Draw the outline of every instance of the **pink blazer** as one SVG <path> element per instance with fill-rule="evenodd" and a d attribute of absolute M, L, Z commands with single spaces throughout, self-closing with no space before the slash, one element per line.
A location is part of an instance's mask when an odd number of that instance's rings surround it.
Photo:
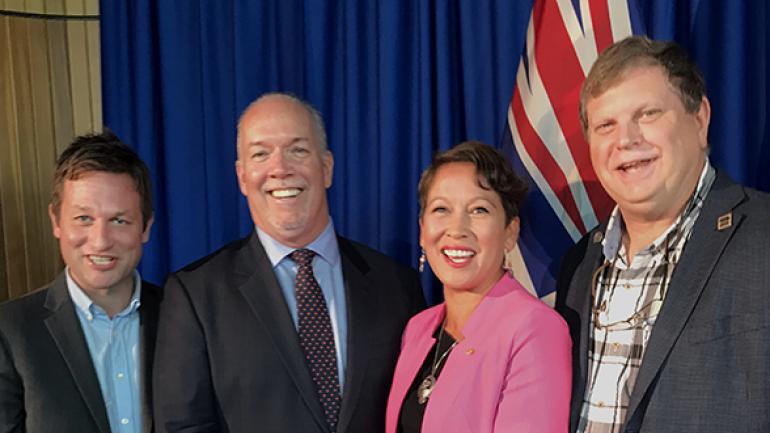
<path fill-rule="evenodd" d="M 482 433 L 487 432 L 564 433 L 568 431 L 571 384 L 571 342 L 567 326 L 557 313 L 527 292 L 517 281 L 506 274 L 483 299 L 462 330 L 465 339 L 456 346 L 447 358 L 426 408 L 421 433 Z M 407 392 L 435 341 L 432 335 L 444 318 L 444 303 L 417 314 L 409 321 L 402 338 L 402 349 L 395 370 L 386 412 L 386 433 L 396 433 L 401 406 Z"/>

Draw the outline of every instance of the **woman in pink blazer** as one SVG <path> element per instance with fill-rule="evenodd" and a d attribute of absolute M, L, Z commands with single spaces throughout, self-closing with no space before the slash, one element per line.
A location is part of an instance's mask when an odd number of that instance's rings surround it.
<path fill-rule="evenodd" d="M 419 186 L 420 214 L 420 243 L 427 261 L 443 285 L 445 302 L 422 312 L 411 319 L 403 334 L 402 349 L 395 371 L 386 413 L 386 433 L 520 432 L 525 433 L 567 433 L 571 385 L 571 342 L 566 324 L 556 313 L 529 293 L 505 269 L 505 254 L 515 247 L 519 229 L 518 208 L 526 193 L 526 187 L 497 150 L 478 142 L 466 142 L 436 156 L 421 178 Z"/>

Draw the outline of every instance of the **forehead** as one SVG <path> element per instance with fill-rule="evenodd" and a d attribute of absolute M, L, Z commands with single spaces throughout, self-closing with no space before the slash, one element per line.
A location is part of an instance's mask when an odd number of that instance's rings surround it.
<path fill-rule="evenodd" d="M 600 93 L 587 99 L 586 110 L 589 115 L 593 112 L 601 110 L 609 106 L 626 105 L 634 105 L 642 103 L 650 99 L 667 99 L 671 97 L 679 99 L 679 94 L 670 82 L 664 69 L 660 66 L 646 65 L 631 67 L 622 73 Z"/>
<path fill-rule="evenodd" d="M 81 173 L 77 178 L 65 180 L 63 184 L 62 201 L 62 206 L 112 208 L 119 208 L 127 210 L 139 209 L 140 197 L 133 180 L 128 174 L 94 171 Z"/>
<path fill-rule="evenodd" d="M 486 186 L 486 180 L 478 171 L 475 165 L 470 162 L 451 162 L 443 165 L 438 168 L 428 191 L 428 196 L 439 195 L 446 196 L 446 198 L 465 196 L 469 194 L 486 198 L 490 195 L 497 197 L 496 193 L 490 189 L 482 187 L 482 185 Z"/>
<path fill-rule="evenodd" d="M 261 144 L 268 144 L 285 140 L 295 141 L 299 139 L 305 139 L 309 141 L 315 141 L 314 132 L 311 115 L 305 107 L 289 99 L 278 97 L 273 97 L 254 104 L 243 116 L 240 127 L 240 140 L 242 145 Z"/>

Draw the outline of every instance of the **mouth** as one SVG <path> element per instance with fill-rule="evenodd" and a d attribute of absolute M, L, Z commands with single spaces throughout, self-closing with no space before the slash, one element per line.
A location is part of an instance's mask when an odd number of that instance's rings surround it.
<path fill-rule="evenodd" d="M 95 265 L 101 267 L 109 266 L 115 262 L 116 258 L 107 256 L 95 255 L 87 255 L 88 259 Z"/>
<path fill-rule="evenodd" d="M 274 198 L 281 199 L 286 199 L 293 198 L 299 195 L 304 189 L 298 188 L 281 188 L 283 189 L 278 189 L 268 190 L 268 194 Z"/>
<path fill-rule="evenodd" d="M 658 159 L 658 157 L 652 157 L 650 158 L 640 159 L 626 162 L 621 164 L 616 169 L 625 173 L 632 173 L 636 171 L 641 170 L 646 168 Z"/>
<path fill-rule="evenodd" d="M 448 261 L 454 264 L 464 264 L 469 262 L 476 254 L 476 252 L 468 249 L 450 248 L 445 248 L 440 251 L 445 257 Z"/>

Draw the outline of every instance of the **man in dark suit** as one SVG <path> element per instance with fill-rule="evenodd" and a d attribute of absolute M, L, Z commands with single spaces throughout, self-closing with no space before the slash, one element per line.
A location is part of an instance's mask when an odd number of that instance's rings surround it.
<path fill-rule="evenodd" d="M 401 332 L 408 318 L 423 307 L 424 301 L 416 273 L 369 248 L 336 235 L 327 209 L 326 190 L 332 183 L 333 157 L 327 146 L 321 116 L 308 104 L 284 93 L 261 96 L 245 110 L 239 122 L 236 170 L 241 192 L 246 196 L 256 231 L 169 277 L 159 326 L 158 347 L 154 375 L 157 429 L 162 432 L 361 432 L 374 433 L 383 431 L 386 400 L 399 348 Z"/>
<path fill-rule="evenodd" d="M 709 165 L 707 136 L 711 110 L 702 75 L 681 47 L 669 42 L 652 41 L 644 37 L 632 37 L 619 42 L 603 52 L 592 68 L 581 90 L 581 119 L 589 145 L 592 163 L 602 185 L 617 204 L 608 221 L 588 233 L 565 257 L 558 283 L 557 307 L 570 326 L 573 338 L 574 374 L 571 421 L 571 432 L 770 432 L 770 247 L 770 196 L 739 185 Z"/>
<path fill-rule="evenodd" d="M 58 158 L 49 213 L 54 234 L 59 240 L 65 271 L 45 287 L 0 306 L 0 432 L 53 433 L 85 433 L 152 432 L 150 376 L 160 295 L 159 289 L 141 280 L 135 268 L 141 257 L 143 243 L 148 240 L 153 217 L 149 172 L 136 153 L 109 133 L 78 137 Z"/>

